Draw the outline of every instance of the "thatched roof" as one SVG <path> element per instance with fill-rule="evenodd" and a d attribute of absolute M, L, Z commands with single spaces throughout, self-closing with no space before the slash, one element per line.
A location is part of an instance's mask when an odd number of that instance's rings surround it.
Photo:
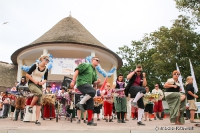
<path fill-rule="evenodd" d="M 0 91 L 5 88 L 8 88 L 13 87 L 15 82 L 17 78 L 17 66 L 15 65 L 4 62 L 1 62 L 0 60 Z"/>
<path fill-rule="evenodd" d="M 11 59 L 14 64 L 17 64 L 17 57 L 20 52 L 26 49 L 31 47 L 40 45 L 48 43 L 49 44 L 50 43 L 55 44 L 55 45 L 59 43 L 59 45 L 63 43 L 73 43 L 73 44 L 78 46 L 79 47 L 78 45 L 88 45 L 94 47 L 100 48 L 110 53 L 115 56 L 115 57 L 118 61 L 119 62 L 118 67 L 121 67 L 122 65 L 122 61 L 120 57 L 117 54 L 110 50 L 95 38 L 79 21 L 74 18 L 70 16 L 63 19 L 54 26 L 48 31 L 36 40 L 32 42 L 32 43 L 17 50 L 12 54 Z"/>

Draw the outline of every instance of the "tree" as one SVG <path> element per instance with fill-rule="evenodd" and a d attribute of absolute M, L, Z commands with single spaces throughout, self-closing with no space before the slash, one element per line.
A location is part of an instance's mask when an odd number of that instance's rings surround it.
<path fill-rule="evenodd" d="M 183 11 L 192 13 L 192 16 L 193 14 L 199 23 L 200 21 L 200 1 L 198 0 L 175 0 L 176 4 L 178 9 Z"/>
<path fill-rule="evenodd" d="M 155 83 L 159 83 L 161 87 L 162 82 L 166 82 L 168 78 L 172 77 L 172 71 L 176 69 L 176 62 L 180 66 L 180 70 L 184 80 L 188 76 L 190 75 L 189 58 L 192 60 L 195 73 L 200 73 L 200 68 L 197 66 L 200 66 L 200 58 L 198 53 L 200 52 L 200 35 L 194 31 L 194 27 L 193 22 L 191 22 L 189 17 L 184 16 L 180 15 L 173 23 L 170 28 L 165 27 L 161 27 L 156 31 L 145 35 L 141 41 L 133 41 L 130 49 L 127 45 L 119 48 L 119 52 L 117 52 L 122 58 L 125 62 L 125 64 L 120 71 L 124 73 L 131 70 L 131 68 L 135 69 L 136 64 L 142 64 L 143 68 L 147 75 L 148 86 L 153 90 Z M 196 74 L 196 78 L 199 86 L 200 76 Z"/>

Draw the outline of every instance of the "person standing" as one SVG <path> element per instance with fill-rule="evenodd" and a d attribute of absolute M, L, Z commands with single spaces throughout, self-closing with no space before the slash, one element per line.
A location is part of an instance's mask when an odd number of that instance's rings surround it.
<path fill-rule="evenodd" d="M 164 87 L 166 90 L 164 94 L 165 94 L 165 98 L 169 106 L 170 116 L 170 121 L 171 123 L 175 123 L 177 125 L 183 124 L 185 123 L 184 116 L 184 112 L 186 109 L 186 102 L 185 98 L 186 98 L 185 94 L 181 93 L 182 88 L 180 88 L 180 84 L 178 80 L 179 75 L 180 75 L 179 71 L 175 70 L 172 73 L 172 78 L 168 79 L 166 83 L 165 82 Z"/>
<path fill-rule="evenodd" d="M 190 116 L 190 122 L 192 123 L 196 123 L 194 120 L 195 110 L 196 112 L 197 108 L 195 102 L 195 98 L 198 98 L 198 96 L 194 93 L 193 80 L 192 76 L 188 76 L 186 80 L 186 89 L 187 99 L 189 104 Z"/>
<path fill-rule="evenodd" d="M 127 111 L 127 102 L 126 97 L 124 93 L 124 90 L 120 90 L 120 89 L 124 89 L 125 87 L 125 83 L 123 77 L 123 75 L 121 74 L 119 74 L 115 83 L 114 84 L 113 88 L 115 88 L 115 93 L 116 91 L 117 96 L 114 96 L 114 101 L 115 109 L 117 113 L 117 117 L 118 121 L 116 122 L 121 123 L 126 123 L 124 119 L 125 118 L 125 114 Z"/>
<path fill-rule="evenodd" d="M 11 120 L 13 120 L 13 116 L 15 109 L 15 103 L 16 97 L 14 96 L 12 97 L 11 98 L 11 105 L 10 103 L 11 107 L 11 113 L 10 114 Z M 11 93 L 15 94 L 17 91 L 17 87 L 19 83 L 17 80 L 15 83 L 15 85 L 13 88 L 12 86 Z"/>
<path fill-rule="evenodd" d="M 135 98 L 134 99 L 131 103 L 133 106 L 138 107 L 138 120 L 137 124 L 140 125 L 146 125 L 141 122 L 142 116 L 144 112 L 144 106 L 143 97 L 146 92 L 145 88 L 143 87 L 147 85 L 146 76 L 146 74 L 144 73 L 142 73 L 142 67 L 141 65 L 137 65 L 135 70 L 128 74 L 127 77 L 127 78 L 129 81 L 126 87 L 125 88 L 125 95 L 128 97 L 129 92 L 131 96 L 131 98 Z"/>
<path fill-rule="evenodd" d="M 94 103 L 93 117 L 94 119 L 94 114 L 97 114 L 97 121 L 100 121 L 100 111 L 102 107 L 103 102 L 102 101 L 102 105 L 101 103 L 96 103 L 96 105 L 94 101 Z M 101 95 L 100 87 L 103 85 L 97 84 L 99 85 L 94 84 L 93 86 L 96 90 L 96 93 L 94 99 L 100 100 L 100 101 L 97 102 L 101 102 L 101 100 L 103 101 Z"/>
<path fill-rule="evenodd" d="M 111 84 L 107 82 L 105 88 L 105 90 L 103 91 L 105 91 L 103 96 L 104 98 L 104 104 L 103 102 L 104 110 L 104 118 L 106 118 L 106 122 L 114 122 L 112 121 L 112 117 L 113 103 L 113 91 L 114 93 L 113 89 L 109 88 L 112 87 L 109 85 Z"/>
<path fill-rule="evenodd" d="M 145 120 L 144 121 L 148 120 L 147 119 L 147 115 L 148 115 L 149 121 L 153 121 L 151 120 L 151 116 L 153 112 L 153 100 L 149 98 L 145 98 L 145 96 L 144 96 L 144 100 L 145 110 L 144 108 L 145 116 Z M 146 94 L 144 94 L 148 96 L 149 95 L 151 95 L 151 93 L 148 86 L 145 87 L 146 91 Z"/>
<path fill-rule="evenodd" d="M 153 94 L 158 94 L 159 95 L 159 99 L 154 102 L 154 120 L 156 120 L 156 118 L 157 112 L 159 117 L 158 118 L 159 120 L 163 120 L 163 117 L 162 119 L 161 114 L 163 110 L 162 100 L 164 96 L 164 95 L 161 89 L 159 89 L 159 85 L 157 84 L 155 84 L 155 87 L 152 91 Z"/>
<path fill-rule="evenodd" d="M 36 120 L 35 124 L 41 124 L 41 122 L 39 122 L 40 113 L 42 101 L 42 95 L 43 93 L 42 88 L 43 90 L 42 85 L 46 83 L 48 76 L 48 69 L 46 65 L 48 64 L 49 60 L 49 56 L 45 55 L 43 55 L 39 58 L 40 62 L 41 63 L 35 63 L 29 70 L 26 75 L 26 76 L 29 80 L 28 83 L 29 89 L 34 95 L 33 99 L 29 108 L 28 109 L 29 113 L 33 113 L 33 107 L 35 104 L 36 102 Z"/>
<path fill-rule="evenodd" d="M 8 93 L 6 90 L 4 97 L 2 98 L 3 102 L 3 114 L 2 118 L 7 118 L 9 113 L 10 105 L 10 99 L 8 95 Z"/>
<path fill-rule="evenodd" d="M 70 84 L 71 88 L 75 88 L 74 87 L 76 81 L 77 88 L 81 93 L 85 95 L 82 100 L 78 103 L 75 105 L 78 107 L 83 111 L 85 111 L 84 108 L 84 104 L 87 103 L 88 121 L 87 125 L 93 126 L 97 126 L 97 123 L 94 123 L 92 120 L 94 106 L 94 102 L 93 97 L 95 96 L 96 92 L 96 91 L 92 86 L 92 84 L 96 84 L 100 83 L 100 80 L 97 80 L 97 74 L 95 68 L 99 63 L 100 61 L 98 57 L 93 57 L 91 60 L 91 64 L 87 63 L 83 63 L 78 66 L 75 70 L 75 72 L 71 83 Z"/>
<path fill-rule="evenodd" d="M 42 114 L 43 120 L 48 119 L 52 120 L 53 119 L 55 118 L 55 105 L 53 104 L 56 104 L 51 101 L 54 101 L 53 98 L 55 99 L 55 94 L 53 94 L 53 92 L 51 90 L 51 85 L 49 84 L 47 84 L 46 89 L 44 92 L 44 95 L 49 95 L 50 94 L 52 99 L 50 99 L 52 100 L 47 102 L 49 103 L 44 104 L 42 108 L 42 112 L 43 116 Z"/>

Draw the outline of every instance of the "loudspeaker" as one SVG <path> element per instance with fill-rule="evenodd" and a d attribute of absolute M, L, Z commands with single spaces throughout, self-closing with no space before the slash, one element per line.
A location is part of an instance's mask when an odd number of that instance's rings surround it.
<path fill-rule="evenodd" d="M 66 76 L 65 75 L 62 83 L 62 86 L 65 86 L 67 89 L 70 88 L 70 84 L 72 80 L 73 79 Z"/>

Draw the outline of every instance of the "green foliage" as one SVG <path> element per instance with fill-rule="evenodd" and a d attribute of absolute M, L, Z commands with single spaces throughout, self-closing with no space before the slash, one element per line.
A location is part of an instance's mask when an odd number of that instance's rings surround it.
<path fill-rule="evenodd" d="M 200 21 L 200 0 L 175 0 L 177 7 L 179 10 L 192 13 L 199 23 Z"/>
<path fill-rule="evenodd" d="M 200 55 L 199 57 L 200 49 L 200 35 L 194 31 L 194 25 L 192 21 L 188 17 L 180 15 L 173 23 L 170 28 L 164 27 L 160 27 L 158 30 L 144 36 L 142 40 L 138 41 L 132 41 L 131 47 L 125 46 L 119 48 L 118 55 L 120 55 L 124 62 L 123 67 L 117 72 L 123 73 L 125 78 L 130 71 L 135 69 L 136 64 L 142 64 L 144 73 L 146 71 L 148 85 L 152 90 L 156 83 L 160 84 L 160 88 L 162 88 L 162 83 L 166 82 L 168 78 L 172 77 L 172 71 L 176 69 L 176 63 L 178 64 L 184 81 L 185 81 L 186 77 L 190 75 L 189 58 L 193 64 L 193 68 L 195 72 L 196 80 L 199 87 L 200 75 L 197 73 L 200 73 Z"/>

